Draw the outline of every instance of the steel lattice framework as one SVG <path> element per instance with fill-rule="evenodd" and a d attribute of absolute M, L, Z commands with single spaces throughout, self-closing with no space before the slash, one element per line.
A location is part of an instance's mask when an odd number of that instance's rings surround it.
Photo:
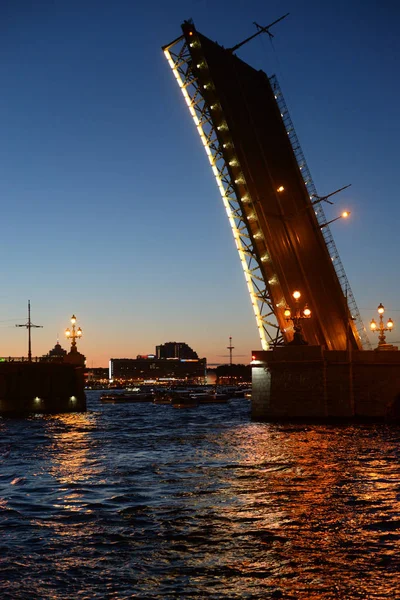
<path fill-rule="evenodd" d="M 275 318 L 274 306 L 259 263 L 270 260 L 266 246 L 263 253 L 258 250 L 263 236 L 261 227 L 257 221 L 257 215 L 252 209 L 252 203 L 247 188 L 243 173 L 233 175 L 231 167 L 236 167 L 237 173 L 239 165 L 230 133 L 226 123 L 215 126 L 212 113 L 219 110 L 217 96 L 211 105 L 205 99 L 197 78 L 192 67 L 192 57 L 183 35 L 164 49 L 164 53 L 180 88 L 195 124 L 213 171 L 225 208 L 238 252 L 250 296 L 263 349 L 267 350 L 270 345 L 275 346 L 283 343 L 283 337 Z M 207 91 L 212 94 L 214 87 L 210 79 Z M 191 43 L 195 44 L 200 42 L 194 39 Z M 254 239 L 258 239 L 257 248 Z M 204 63 L 201 68 L 207 68 Z M 248 226 L 252 221 L 252 228 Z"/>
<path fill-rule="evenodd" d="M 282 317 L 288 292 L 288 281 L 280 263 L 280 269 L 274 267 L 274 260 L 281 260 L 279 253 L 270 251 L 274 233 L 273 219 L 280 219 L 280 227 L 285 228 L 289 245 L 292 249 L 294 260 L 300 261 L 293 238 L 293 225 L 289 225 L 285 207 L 280 209 L 280 215 L 265 213 L 265 206 L 255 194 L 253 181 L 251 187 L 245 178 L 244 171 L 251 176 L 248 166 L 248 157 L 235 148 L 234 140 L 240 144 L 229 127 L 201 45 L 208 40 L 199 35 L 191 24 L 184 24 L 182 36 L 163 48 L 166 57 L 183 95 L 207 155 L 219 189 L 232 231 L 250 296 L 263 350 L 288 342 L 291 333 Z M 338 319 L 349 323 L 356 347 L 371 347 L 331 233 L 321 206 L 318 204 L 314 214 L 315 225 L 310 225 L 318 230 L 317 238 L 322 235 L 321 243 L 324 247 L 323 253 L 329 253 L 326 259 L 334 268 L 330 281 L 334 290 L 336 277 L 345 295 L 338 302 Z M 281 91 L 276 78 L 272 77 L 269 81 L 275 95 L 275 103 L 288 138 L 292 149 L 296 166 L 306 190 L 307 208 L 313 208 L 312 198 L 317 195 Z M 319 318 L 320 333 L 314 333 L 314 340 L 326 339 L 333 349 L 336 342 L 331 342 L 322 322 Z M 239 154 L 246 164 L 240 165 Z M 300 272 L 302 267 L 299 261 Z"/>

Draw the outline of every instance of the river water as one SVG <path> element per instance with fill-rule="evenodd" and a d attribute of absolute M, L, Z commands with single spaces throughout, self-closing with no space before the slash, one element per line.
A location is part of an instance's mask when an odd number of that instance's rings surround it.
<path fill-rule="evenodd" d="M 98 392 L 88 392 L 88 413 L 0 420 L 0 596 L 2 600 L 37 599 L 181 599 L 369 599 L 400 599 L 400 430 L 399 426 L 373 425 L 337 426 L 251 423 L 248 400 L 233 400 L 226 404 L 179 410 L 162 404 L 101 405 Z"/>

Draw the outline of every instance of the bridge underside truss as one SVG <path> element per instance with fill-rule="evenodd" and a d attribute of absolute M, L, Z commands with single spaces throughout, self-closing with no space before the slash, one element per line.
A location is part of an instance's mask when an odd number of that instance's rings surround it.
<path fill-rule="evenodd" d="M 254 236 L 262 237 L 260 228 L 253 224 L 253 228 L 249 228 L 249 221 L 256 221 L 256 215 L 251 215 L 252 207 L 243 174 L 239 176 L 232 173 L 232 167 L 238 165 L 233 143 L 227 126 L 215 125 L 213 121 L 213 115 L 219 107 L 217 96 L 211 103 L 204 98 L 204 89 L 199 82 L 194 69 L 189 44 L 197 41 L 187 43 L 183 36 L 164 49 L 164 53 L 176 79 L 195 124 L 209 161 L 219 189 L 232 231 L 236 247 L 239 255 L 256 320 L 263 350 L 285 343 L 284 338 L 275 317 L 274 305 L 268 287 L 265 283 L 260 263 L 269 259 L 266 247 L 260 251 L 255 245 Z M 209 93 L 214 91 L 210 84 Z"/>
<path fill-rule="evenodd" d="M 312 317 L 303 328 L 310 343 L 324 346 L 329 349 L 342 349 L 349 345 L 355 348 L 368 347 L 369 342 L 339 256 L 321 206 L 313 207 L 316 191 L 298 141 L 281 91 L 275 78 L 268 79 L 264 73 L 256 71 L 226 50 L 199 34 L 190 22 L 182 25 L 183 35 L 163 49 L 197 129 L 217 183 L 229 221 L 249 292 L 263 350 L 289 342 L 293 337 L 293 324 L 289 324 L 283 314 L 294 289 L 300 289 L 309 303 L 314 302 Z M 281 189 L 292 190 L 283 194 L 276 193 L 283 182 Z"/>

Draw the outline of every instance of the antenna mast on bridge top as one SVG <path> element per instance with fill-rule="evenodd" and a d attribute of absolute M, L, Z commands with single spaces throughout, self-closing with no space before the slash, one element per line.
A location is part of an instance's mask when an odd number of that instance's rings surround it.
<path fill-rule="evenodd" d="M 287 17 L 290 13 L 287 13 L 278 19 L 268 25 L 264 27 L 261 26 L 254 22 L 254 24 L 259 29 L 256 33 L 249 37 L 244 40 L 233 47 L 228 49 L 231 53 L 235 51 L 245 44 L 264 32 L 268 34 L 270 38 L 275 37 L 270 33 L 269 28 L 271 27 L 282 20 Z"/>
<path fill-rule="evenodd" d="M 30 300 L 28 300 L 28 322 L 25 324 L 17 324 L 14 326 L 19 327 L 24 327 L 28 329 L 28 362 L 32 362 L 31 343 L 31 328 L 41 328 L 44 326 L 36 325 L 32 324 L 30 314 Z"/>

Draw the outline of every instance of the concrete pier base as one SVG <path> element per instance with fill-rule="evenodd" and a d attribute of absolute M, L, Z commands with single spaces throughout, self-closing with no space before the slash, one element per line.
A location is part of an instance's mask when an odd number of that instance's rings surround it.
<path fill-rule="evenodd" d="M 258 421 L 301 419 L 306 420 L 380 420 L 400 421 L 400 352 L 395 350 L 377 351 L 328 351 L 319 346 L 286 346 L 269 351 L 254 351 L 252 365 L 252 419 Z"/>
<path fill-rule="evenodd" d="M 70 364 L 56 363 L 0 362 L 0 416 L 21 416 L 32 413 L 48 413 L 81 412 L 86 410 L 86 399 L 84 391 L 84 378 L 83 369 Z"/>

